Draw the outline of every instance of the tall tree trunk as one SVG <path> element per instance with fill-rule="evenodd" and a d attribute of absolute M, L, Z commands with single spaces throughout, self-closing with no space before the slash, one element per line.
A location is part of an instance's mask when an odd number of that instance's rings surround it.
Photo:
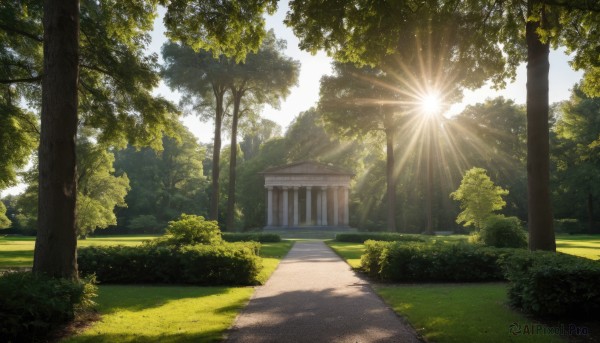
<path fill-rule="evenodd" d="M 591 233 L 595 233 L 594 222 L 594 211 L 593 196 L 591 192 L 588 192 L 587 206 L 588 218 L 588 232 Z"/>
<path fill-rule="evenodd" d="M 395 186 L 395 180 L 394 169 L 395 165 L 394 148 L 394 137 L 395 131 L 391 116 L 391 114 L 386 113 L 385 116 L 386 129 L 385 127 L 387 160 L 386 161 L 387 205 L 387 227 L 388 231 L 396 231 L 395 214 L 396 199 Z"/>
<path fill-rule="evenodd" d="M 79 53 L 78 49 L 79 21 L 79 0 L 45 0 L 44 5 L 44 36 L 43 51 L 44 55 L 42 91 L 41 133 L 39 151 L 39 174 L 38 229 L 35 246 L 33 272 L 39 274 L 76 280 L 78 276 L 76 257 L 76 248 L 77 244 L 75 223 L 77 186 L 76 175 L 76 141 L 78 105 L 78 73 Z"/>
<path fill-rule="evenodd" d="M 209 217 L 210 220 L 218 220 L 219 194 L 220 155 L 221 145 L 221 130 L 224 111 L 223 105 L 224 91 L 223 87 L 213 86 L 216 103 L 215 124 L 213 147 L 212 179 Z"/>
<path fill-rule="evenodd" d="M 549 68 L 549 43 L 543 43 L 536 32 L 546 21 L 544 10 L 542 7 L 541 22 L 526 22 L 526 38 L 528 51 L 527 80 L 527 154 L 529 229 L 529 249 L 555 251 L 556 247 L 553 225 L 553 217 L 550 198 L 549 183 L 549 126 L 548 122 L 549 104 L 548 90 L 549 84 L 548 78 Z M 528 5 L 528 17 L 532 15 L 538 0 L 529 0 Z"/>
<path fill-rule="evenodd" d="M 226 227 L 229 232 L 235 229 L 234 225 L 235 213 L 235 201 L 236 179 L 237 151 L 237 138 L 238 122 L 240 114 L 240 109 L 241 99 L 243 95 L 241 92 L 233 92 L 234 104 L 232 121 L 231 136 L 230 155 L 229 178 L 227 206 Z"/>
<path fill-rule="evenodd" d="M 427 175 L 426 206 L 427 224 L 425 233 L 429 235 L 433 235 L 433 166 L 435 154 L 434 149 L 434 131 L 436 128 L 433 124 L 433 120 L 429 120 L 427 134 L 428 134 L 427 149 L 427 158 L 426 169 Z"/>

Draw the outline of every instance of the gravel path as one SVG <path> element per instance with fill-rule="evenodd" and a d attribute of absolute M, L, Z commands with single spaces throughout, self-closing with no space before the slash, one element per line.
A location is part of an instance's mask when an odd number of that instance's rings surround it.
<path fill-rule="evenodd" d="M 227 342 L 272 342 L 276 343 L 305 342 L 420 342 L 411 328 L 407 325 L 375 295 L 368 283 L 355 275 L 351 268 L 322 242 L 297 242 L 265 285 L 257 288 L 253 297 L 245 309 L 241 313 L 228 333 Z"/>

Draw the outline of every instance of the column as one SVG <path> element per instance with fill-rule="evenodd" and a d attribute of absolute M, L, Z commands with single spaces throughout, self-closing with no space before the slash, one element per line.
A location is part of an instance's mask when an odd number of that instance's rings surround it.
<path fill-rule="evenodd" d="M 349 225 L 349 205 L 348 194 L 349 190 L 348 187 L 343 187 L 343 192 L 344 212 L 344 219 L 343 224 L 347 226 Z"/>
<path fill-rule="evenodd" d="M 312 187 L 308 186 L 306 188 L 306 224 L 308 225 L 312 225 L 311 213 L 312 199 L 311 188 Z"/>
<path fill-rule="evenodd" d="M 317 226 L 321 226 L 322 224 L 322 207 L 321 202 L 322 204 L 322 198 L 321 189 L 319 188 L 317 188 L 317 213 L 316 224 Z"/>
<path fill-rule="evenodd" d="M 323 198 L 321 202 L 322 206 L 322 224 L 323 226 L 327 226 L 328 225 L 327 210 L 327 187 L 322 187 L 322 191 L 321 193 Z"/>
<path fill-rule="evenodd" d="M 288 187 L 282 187 L 283 193 L 282 191 L 283 200 L 282 213 L 283 211 L 282 222 L 282 226 L 287 226 L 289 225 L 288 218 L 289 209 L 288 202 Z"/>
<path fill-rule="evenodd" d="M 267 226 L 273 226 L 273 187 L 267 187 L 268 191 L 268 200 L 267 219 Z"/>
<path fill-rule="evenodd" d="M 338 191 L 338 187 L 333 187 L 333 224 L 334 226 L 338 226 L 339 222 L 339 210 L 338 195 L 339 197 Z"/>
<path fill-rule="evenodd" d="M 293 187 L 293 224 L 296 228 L 299 224 L 299 220 L 298 201 L 298 187 Z"/>

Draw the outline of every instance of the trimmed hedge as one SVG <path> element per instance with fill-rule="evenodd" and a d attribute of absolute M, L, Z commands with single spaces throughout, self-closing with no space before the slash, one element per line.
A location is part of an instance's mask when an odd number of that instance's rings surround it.
<path fill-rule="evenodd" d="M 506 257 L 504 264 L 507 278 L 510 282 L 508 292 L 510 304 L 537 316 L 569 316 L 589 318 L 600 318 L 600 262 L 565 254 L 548 252 L 536 252 L 516 254 Z"/>
<path fill-rule="evenodd" d="M 583 232 L 585 231 L 583 226 L 579 220 L 566 218 L 567 219 L 558 219 L 554 220 L 554 229 L 556 233 L 574 234 Z"/>
<path fill-rule="evenodd" d="M 247 242 L 251 241 L 263 243 L 273 243 L 280 242 L 281 238 L 279 235 L 271 233 L 222 233 L 222 240 L 229 242 Z"/>
<path fill-rule="evenodd" d="M 513 249 L 499 249 L 489 248 L 463 243 L 452 244 L 444 243 L 425 244 L 416 242 L 383 242 L 370 240 L 365 243 L 365 252 L 361 257 L 362 268 L 372 277 L 385 281 L 408 282 L 474 282 L 504 280 L 503 270 L 497 261 L 503 256 L 513 253 Z"/>
<path fill-rule="evenodd" d="M 335 240 L 339 242 L 363 243 L 368 240 L 383 241 L 394 241 L 417 242 L 425 242 L 425 240 L 417 235 L 404 234 L 396 233 L 370 233 L 367 232 L 363 233 L 347 233 L 337 234 Z"/>
<path fill-rule="evenodd" d="M 74 319 L 77 314 L 87 310 L 94 305 L 92 298 L 96 296 L 96 287 L 92 279 L 75 282 L 64 279 L 56 279 L 35 275 L 30 272 L 8 272 L 0 277 L 0 340 L 4 342 L 23 342 L 42 341 L 47 334 Z"/>
<path fill-rule="evenodd" d="M 225 243 L 213 245 L 187 245 L 179 248 L 149 244 L 135 247 L 115 246 L 97 246 L 78 249 L 78 258 L 79 270 L 82 275 L 95 274 L 99 282 L 106 283 L 165 283 L 207 285 L 253 285 L 258 283 L 257 277 L 262 267 L 261 259 L 258 255 L 260 244 L 252 242 L 244 243 Z"/>

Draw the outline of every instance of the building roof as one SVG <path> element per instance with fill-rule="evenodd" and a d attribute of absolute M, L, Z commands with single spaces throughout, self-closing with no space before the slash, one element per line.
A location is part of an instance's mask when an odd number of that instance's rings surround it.
<path fill-rule="evenodd" d="M 271 175 L 275 174 L 280 175 L 282 174 L 287 175 L 304 175 L 308 174 L 317 175 L 341 175 L 354 176 L 353 173 L 341 168 L 328 164 L 321 163 L 313 161 L 302 161 L 298 162 L 285 165 L 268 168 L 258 174 Z"/>

